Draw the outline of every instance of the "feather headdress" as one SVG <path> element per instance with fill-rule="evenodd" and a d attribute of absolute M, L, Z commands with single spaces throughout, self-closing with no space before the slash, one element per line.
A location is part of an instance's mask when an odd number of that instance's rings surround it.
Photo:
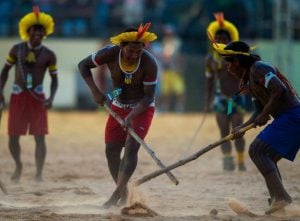
<path fill-rule="evenodd" d="M 215 21 L 211 22 L 208 27 L 207 30 L 212 36 L 214 39 L 215 37 L 215 33 L 216 35 L 217 31 L 222 30 L 226 31 L 230 35 L 231 41 L 238 41 L 239 39 L 239 33 L 236 27 L 230 22 L 224 19 L 224 14 L 221 12 L 219 12 L 214 14 L 215 18 Z"/>
<path fill-rule="evenodd" d="M 33 8 L 33 12 L 27 14 L 20 20 L 19 25 L 19 33 L 21 40 L 25 41 L 29 39 L 28 30 L 31 26 L 36 25 L 40 25 L 44 27 L 45 28 L 46 36 L 47 36 L 53 33 L 54 29 L 54 22 L 51 16 L 45 13 L 41 12 L 40 11 L 38 6 L 34 6 Z"/>
<path fill-rule="evenodd" d="M 146 23 L 144 26 L 141 24 L 138 29 L 137 31 L 128 32 L 124 32 L 110 38 L 111 43 L 117 45 L 121 43 L 122 42 L 140 42 L 144 43 L 151 42 L 157 39 L 157 38 L 156 34 L 149 32 L 148 31 L 151 25 L 151 23 Z"/>

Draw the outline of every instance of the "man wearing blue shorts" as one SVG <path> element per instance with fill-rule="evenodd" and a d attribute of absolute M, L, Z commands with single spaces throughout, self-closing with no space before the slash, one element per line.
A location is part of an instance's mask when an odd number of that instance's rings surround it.
<path fill-rule="evenodd" d="M 281 74 L 277 68 L 270 64 L 261 60 L 259 56 L 252 54 L 249 45 L 241 41 L 235 41 L 226 45 L 214 43 L 214 49 L 225 58 L 228 71 L 242 82 L 240 92 L 249 93 L 253 96 L 256 110 L 249 120 L 236 128 L 232 132 L 235 138 L 241 137 L 243 134 L 237 131 L 241 128 L 253 123 L 259 126 L 265 125 L 272 117 L 273 121 L 262 130 L 251 144 L 249 150 L 249 155 L 264 178 L 271 197 L 269 200 L 270 207 L 265 214 L 270 214 L 284 207 L 292 202 L 292 198 L 287 192 L 283 185 L 277 163 L 280 159 L 284 158 L 293 161 L 295 158 L 300 146 L 300 99 L 287 79 Z"/>

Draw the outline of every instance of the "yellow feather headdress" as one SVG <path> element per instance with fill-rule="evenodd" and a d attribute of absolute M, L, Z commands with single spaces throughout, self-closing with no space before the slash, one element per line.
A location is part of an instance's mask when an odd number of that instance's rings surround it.
<path fill-rule="evenodd" d="M 28 30 L 31 26 L 36 25 L 40 25 L 44 27 L 45 28 L 46 36 L 47 36 L 53 33 L 54 29 L 54 22 L 51 16 L 45 13 L 41 12 L 40 11 L 38 6 L 34 6 L 33 8 L 33 12 L 27 14 L 20 20 L 19 25 L 19 33 L 21 40 L 25 41 L 29 39 Z"/>
<path fill-rule="evenodd" d="M 111 43 L 117 45 L 121 43 L 122 42 L 139 42 L 144 43 L 151 42 L 157 39 L 157 38 L 156 34 L 149 32 L 147 32 L 147 31 L 151 25 L 151 23 L 146 23 L 144 26 L 141 24 L 138 29 L 137 31 L 128 32 L 124 32 L 110 38 Z"/>
<path fill-rule="evenodd" d="M 250 47 L 250 48 L 249 52 L 244 52 L 231 50 L 229 49 L 225 49 L 226 45 L 227 44 L 217 43 L 216 42 L 210 32 L 207 32 L 209 38 L 213 45 L 214 50 L 218 52 L 221 56 L 228 56 L 241 55 L 250 56 L 251 54 L 250 52 L 252 51 L 257 47 L 255 46 Z"/>
<path fill-rule="evenodd" d="M 223 30 L 229 33 L 232 42 L 233 41 L 238 41 L 239 39 L 239 33 L 236 27 L 230 22 L 224 19 L 224 14 L 221 12 L 219 12 L 214 14 L 216 20 L 210 23 L 207 29 L 207 33 L 208 32 L 215 38 L 216 31 Z"/>

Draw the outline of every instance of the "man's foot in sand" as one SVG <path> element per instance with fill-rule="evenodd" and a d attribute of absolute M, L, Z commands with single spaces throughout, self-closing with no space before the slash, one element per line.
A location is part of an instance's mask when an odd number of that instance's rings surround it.
<path fill-rule="evenodd" d="M 274 199 L 270 207 L 265 213 L 266 214 L 270 214 L 275 212 L 281 209 L 282 209 L 293 202 L 291 201 L 293 200 L 289 199 L 287 200 L 283 200 L 275 201 Z"/>
<path fill-rule="evenodd" d="M 110 199 L 105 202 L 102 206 L 102 208 L 107 209 L 112 206 L 117 206 L 117 204 L 120 198 L 120 193 L 116 191 L 115 191 L 110 198 Z"/>
<path fill-rule="evenodd" d="M 119 206 L 123 206 L 127 203 L 128 195 L 128 190 L 127 187 L 123 194 L 122 193 L 119 201 L 118 204 Z"/>
<path fill-rule="evenodd" d="M 239 163 L 238 166 L 238 170 L 241 171 L 246 171 L 247 170 L 245 164 L 246 163 Z"/>
<path fill-rule="evenodd" d="M 41 174 L 36 174 L 35 179 L 36 182 L 43 182 L 43 178 Z"/>
<path fill-rule="evenodd" d="M 13 182 L 17 182 L 16 183 L 20 181 L 20 177 L 22 172 L 22 165 L 18 166 L 17 166 L 12 176 L 11 175 L 11 179 Z"/>
<path fill-rule="evenodd" d="M 231 156 L 224 156 L 223 161 L 223 170 L 226 171 L 234 171 L 235 169 L 235 165 L 233 159 L 233 157 Z"/>

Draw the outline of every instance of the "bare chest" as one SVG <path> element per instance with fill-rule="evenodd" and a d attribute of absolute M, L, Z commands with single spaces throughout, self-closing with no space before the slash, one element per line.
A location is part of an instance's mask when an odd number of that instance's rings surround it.
<path fill-rule="evenodd" d="M 111 78 L 114 85 L 122 86 L 127 85 L 127 86 L 134 85 L 142 85 L 144 80 L 144 71 L 141 65 L 138 66 L 136 70 L 132 72 L 128 72 L 122 69 L 118 63 L 119 62 L 115 62 L 107 65 L 109 69 L 111 74 Z"/>

